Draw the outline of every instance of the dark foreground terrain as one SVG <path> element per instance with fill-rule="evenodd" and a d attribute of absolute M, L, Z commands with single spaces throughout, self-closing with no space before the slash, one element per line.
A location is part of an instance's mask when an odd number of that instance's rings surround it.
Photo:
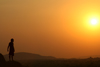
<path fill-rule="evenodd" d="M 56 59 L 58 58 L 54 59 L 55 58 L 49 59 L 51 58 L 47 59 L 48 58 L 42 59 L 31 59 L 31 60 L 27 58 L 28 59 L 23 60 L 25 59 L 21 60 L 11 61 L 6 61 L 3 55 L 1 53 L 0 55 L 0 67 L 100 67 L 100 58 L 94 58 L 80 59 Z"/>
<path fill-rule="evenodd" d="M 20 61 L 20 62 L 23 66 L 30 67 L 100 67 L 100 59 L 98 58 L 89 58 L 87 59 L 63 59 L 49 60 L 32 60 L 34 61 L 31 60 L 26 62 L 24 61 Z"/>
<path fill-rule="evenodd" d="M 1 53 L 0 56 L 0 67 L 23 67 L 22 64 L 16 61 L 5 61 L 5 59 L 3 55 Z"/>

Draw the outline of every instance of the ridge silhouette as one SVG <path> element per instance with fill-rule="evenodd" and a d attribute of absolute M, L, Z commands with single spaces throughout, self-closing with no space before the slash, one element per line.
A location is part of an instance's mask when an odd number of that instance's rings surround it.
<path fill-rule="evenodd" d="M 50 56 L 44 56 L 37 54 L 24 52 L 17 52 L 19 53 L 15 53 L 14 60 L 18 61 L 23 60 L 36 60 L 49 59 L 56 59 L 56 57 Z M 10 55 L 7 54 L 5 55 L 4 56 L 5 60 L 8 61 L 9 60 L 8 56 Z"/>

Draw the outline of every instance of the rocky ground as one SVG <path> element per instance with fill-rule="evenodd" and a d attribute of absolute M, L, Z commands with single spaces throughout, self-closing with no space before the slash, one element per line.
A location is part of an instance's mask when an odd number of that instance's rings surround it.
<path fill-rule="evenodd" d="M 5 60 L 2 54 L 0 54 L 0 67 L 23 67 L 19 62 L 15 61 L 5 61 Z"/>

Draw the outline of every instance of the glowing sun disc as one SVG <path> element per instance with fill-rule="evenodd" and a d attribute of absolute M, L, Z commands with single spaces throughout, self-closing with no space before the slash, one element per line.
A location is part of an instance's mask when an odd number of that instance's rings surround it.
<path fill-rule="evenodd" d="M 91 22 L 92 25 L 96 25 L 98 21 L 96 20 L 98 19 L 92 19 Z"/>

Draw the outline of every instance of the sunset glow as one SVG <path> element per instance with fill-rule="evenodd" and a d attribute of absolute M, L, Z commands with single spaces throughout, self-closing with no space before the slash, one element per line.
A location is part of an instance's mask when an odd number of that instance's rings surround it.
<path fill-rule="evenodd" d="M 77 58 L 85 56 L 94 56 L 96 55 L 100 57 L 100 0 L 0 0 L 0 46 L 0 50 L 2 54 L 7 54 L 6 50 L 8 43 L 11 38 L 14 38 L 14 43 L 16 50 L 15 52 L 26 52 L 39 54 L 45 56 L 53 56 L 59 58 Z"/>

